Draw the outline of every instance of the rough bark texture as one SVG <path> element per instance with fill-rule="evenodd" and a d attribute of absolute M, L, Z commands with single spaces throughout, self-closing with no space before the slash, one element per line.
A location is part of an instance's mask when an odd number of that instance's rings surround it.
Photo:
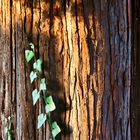
<path fill-rule="evenodd" d="M 135 140 L 139 140 L 140 138 L 140 106 L 140 74 L 140 46 L 139 48 L 140 44 L 140 2 L 139 0 L 135 0 L 132 6 L 133 6 L 133 29 L 134 35 L 133 37 L 134 43 L 132 51 L 132 69 L 132 76 L 133 74 L 132 81 L 131 104 L 131 110 L 132 128 L 132 138 Z"/>
<path fill-rule="evenodd" d="M 44 74 L 47 79 L 49 94 L 53 95 L 58 109 L 52 113 L 52 118 L 57 121 L 63 131 L 56 139 L 68 140 L 66 139 L 75 140 L 131 140 L 130 113 L 130 96 L 131 74 L 131 47 L 132 43 L 131 22 L 131 0 L 53 0 L 49 1 L 45 0 L 0 0 L 0 105 L 1 115 L 7 117 L 10 115 L 14 115 L 14 132 L 16 140 L 44 140 L 49 139 L 49 128 L 46 122 L 41 130 L 37 130 L 37 116 L 43 108 L 41 99 L 34 108 L 32 102 L 31 92 L 36 83 L 31 86 L 28 77 L 32 67 L 25 62 L 25 57 L 24 53 L 28 46 L 29 42 L 33 42 L 37 48 L 38 55 L 43 59 L 43 70 Z M 5 125 L 0 117 L 0 132 L 4 129 Z M 0 133 L 0 138 L 6 139 L 6 137 Z"/>

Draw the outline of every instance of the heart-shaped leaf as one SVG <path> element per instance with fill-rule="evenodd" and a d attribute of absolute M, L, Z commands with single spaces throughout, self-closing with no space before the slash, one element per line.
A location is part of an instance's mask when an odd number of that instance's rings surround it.
<path fill-rule="evenodd" d="M 40 73 L 41 71 L 41 66 L 42 62 L 39 58 L 33 65 L 33 68 L 39 71 Z"/>
<path fill-rule="evenodd" d="M 34 106 L 40 97 L 40 91 L 39 93 L 37 89 L 36 89 L 32 91 L 33 104 Z"/>
<path fill-rule="evenodd" d="M 44 77 L 42 80 L 41 78 L 40 85 L 40 90 L 46 90 L 46 86 L 45 79 Z"/>
<path fill-rule="evenodd" d="M 30 50 L 25 50 L 25 57 L 27 62 L 29 62 L 34 56 L 34 52 Z"/>
<path fill-rule="evenodd" d="M 32 47 L 30 48 L 34 50 L 34 44 L 32 43 L 30 43 L 28 44 Z"/>
<path fill-rule="evenodd" d="M 52 128 L 52 133 L 53 137 L 57 137 L 55 136 L 61 132 L 61 130 L 57 124 L 57 122 L 53 122 L 51 126 Z"/>
<path fill-rule="evenodd" d="M 38 129 L 43 125 L 47 118 L 46 115 L 44 115 L 43 113 L 39 115 L 38 118 Z"/>
<path fill-rule="evenodd" d="M 33 71 L 30 73 L 30 78 L 31 84 L 33 82 L 36 77 L 37 79 L 37 73 Z"/>
<path fill-rule="evenodd" d="M 46 104 L 45 108 L 47 114 L 48 113 L 56 109 L 56 107 L 53 101 L 52 96 L 48 96 L 50 97 L 45 97 L 44 99 Z"/>

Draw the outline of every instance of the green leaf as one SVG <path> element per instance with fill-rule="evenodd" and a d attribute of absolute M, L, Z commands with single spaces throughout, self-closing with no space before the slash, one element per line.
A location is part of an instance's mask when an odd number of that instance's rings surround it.
<path fill-rule="evenodd" d="M 41 78 L 40 85 L 40 90 L 46 90 L 46 86 L 45 79 L 44 77 L 42 80 Z"/>
<path fill-rule="evenodd" d="M 27 62 L 29 62 L 34 56 L 35 55 L 33 51 L 29 50 L 25 50 L 25 57 Z"/>
<path fill-rule="evenodd" d="M 33 71 L 30 73 L 30 78 L 31 84 L 33 82 L 36 77 L 37 79 L 37 73 Z"/>
<path fill-rule="evenodd" d="M 52 133 L 53 137 L 57 137 L 55 136 L 61 132 L 61 130 L 60 128 L 57 124 L 57 122 L 53 122 L 51 128 L 52 126 Z"/>
<path fill-rule="evenodd" d="M 40 91 L 39 93 L 37 89 L 36 89 L 32 91 L 33 104 L 34 106 L 40 97 Z"/>
<path fill-rule="evenodd" d="M 34 44 L 32 43 L 30 43 L 28 44 L 32 47 L 30 48 L 34 50 Z"/>
<path fill-rule="evenodd" d="M 12 140 L 12 136 L 10 131 L 8 131 L 8 140 Z"/>
<path fill-rule="evenodd" d="M 39 115 L 38 118 L 38 129 L 43 125 L 47 118 L 46 115 L 44 115 L 43 113 Z"/>
<path fill-rule="evenodd" d="M 39 58 L 33 65 L 33 68 L 39 71 L 40 73 L 41 71 L 41 66 L 42 62 Z"/>
<path fill-rule="evenodd" d="M 45 97 L 44 99 L 46 104 L 45 108 L 47 114 L 48 113 L 56 109 L 56 107 L 53 101 L 52 96 L 48 96 L 50 97 Z"/>

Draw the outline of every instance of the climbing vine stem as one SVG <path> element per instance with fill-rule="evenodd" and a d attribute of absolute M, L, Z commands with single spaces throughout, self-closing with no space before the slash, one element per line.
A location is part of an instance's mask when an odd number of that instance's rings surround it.
<path fill-rule="evenodd" d="M 34 45 L 35 44 L 31 43 L 29 44 L 30 48 L 29 50 L 25 50 L 25 57 L 27 62 L 29 62 L 33 59 L 34 60 L 33 67 L 33 71 L 31 71 L 30 76 L 29 75 L 31 84 L 32 83 L 36 80 L 38 80 L 39 86 L 32 91 L 33 105 L 35 105 L 39 99 L 40 98 L 42 98 L 44 102 L 45 108 L 45 113 L 42 113 L 38 115 L 38 129 L 42 127 L 42 126 L 47 120 L 50 127 L 50 129 L 52 133 L 52 137 L 54 138 L 59 134 L 61 130 L 58 125 L 56 121 L 52 122 L 50 117 L 50 113 L 56 109 L 55 103 L 54 102 L 52 96 L 48 95 L 47 96 L 47 91 L 46 80 L 43 76 L 42 78 L 42 61 L 41 59 L 37 59 L 36 56 Z"/>

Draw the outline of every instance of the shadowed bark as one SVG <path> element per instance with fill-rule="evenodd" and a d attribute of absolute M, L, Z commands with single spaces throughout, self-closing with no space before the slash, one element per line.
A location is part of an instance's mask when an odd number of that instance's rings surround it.
<path fill-rule="evenodd" d="M 53 0 L 49 1 L 43 0 L 0 0 L 0 88 L 0 108 L 2 116 L 8 117 L 10 115 L 14 115 L 14 130 L 15 138 L 19 140 L 48 140 L 50 131 L 47 122 L 39 131 L 37 128 L 37 117 L 43 108 L 42 100 L 33 108 L 31 94 L 33 87 L 37 87 L 37 83 L 30 85 L 29 76 L 32 67 L 25 62 L 25 51 L 28 47 L 29 42 L 34 42 L 38 55 L 43 61 L 43 74 L 47 79 L 48 87 L 48 91 L 54 98 L 57 109 L 52 114 L 52 119 L 57 121 L 62 131 L 56 139 L 69 140 L 131 140 L 130 111 L 130 97 L 131 75 L 132 33 L 131 4 L 131 0 L 67 0 Z M 5 125 L 0 117 L 0 132 L 4 129 Z M 0 133 L 0 137 L 5 139 L 7 138 Z"/>
<path fill-rule="evenodd" d="M 140 1 L 136 0 L 135 0 L 132 6 L 133 6 L 133 31 L 134 35 L 133 38 L 134 42 L 132 50 L 132 78 L 131 99 L 131 111 L 132 129 L 132 138 L 135 140 L 139 140 L 140 136 L 140 124 L 139 126 L 140 118 L 140 87 L 139 89 L 140 81 L 140 49 L 140 25 Z"/>

